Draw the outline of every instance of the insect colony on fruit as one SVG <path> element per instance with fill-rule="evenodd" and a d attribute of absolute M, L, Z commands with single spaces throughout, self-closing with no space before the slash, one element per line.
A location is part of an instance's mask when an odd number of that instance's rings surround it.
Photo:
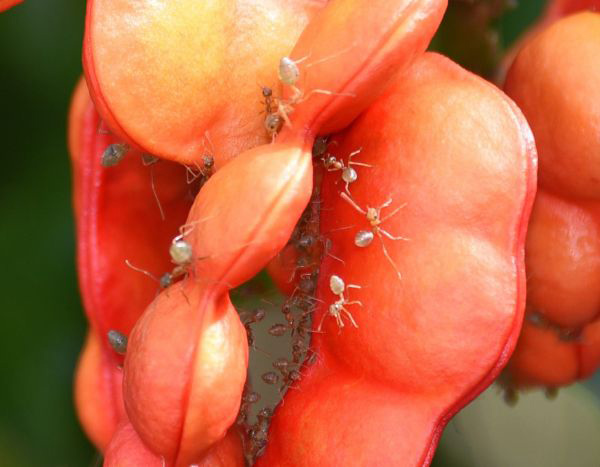
<path fill-rule="evenodd" d="M 316 171 L 313 194 L 309 203 L 297 224 L 287 246 L 293 249 L 295 258 L 289 281 L 296 286 L 292 292 L 279 306 L 283 320 L 279 322 L 272 322 L 272 315 L 261 307 L 248 311 L 238 310 L 245 330 L 249 347 L 271 357 L 270 368 L 265 368 L 259 377 L 263 383 L 277 389 L 280 403 L 287 389 L 297 387 L 303 369 L 317 362 L 319 357 L 310 344 L 312 333 L 322 333 L 327 317 L 335 320 L 340 334 L 347 324 L 359 329 L 360 324 L 352 314 L 353 309 L 364 306 L 362 302 L 351 298 L 351 290 L 362 289 L 361 285 L 347 284 L 342 274 L 331 274 L 328 278 L 328 292 L 333 296 L 325 302 L 315 296 L 321 263 L 326 255 L 344 265 L 344 260 L 332 254 L 333 242 L 320 231 L 321 202 L 320 185 L 324 181 L 322 172 L 336 172 L 344 185 L 340 197 L 367 220 L 367 229 L 359 230 L 355 235 L 353 245 L 358 248 L 367 248 L 378 236 L 385 259 L 391 264 L 398 278 L 402 276 L 386 247 L 384 239 L 394 241 L 407 239 L 389 232 L 381 225 L 400 211 L 401 205 L 382 217 L 382 211 L 392 205 L 391 198 L 376 208 L 367 203 L 364 209 L 351 194 L 351 185 L 362 177 L 366 177 L 373 166 L 353 159 L 360 155 L 362 148 L 354 149 L 344 159 L 329 151 L 330 146 L 337 144 L 326 137 L 317 137 L 312 148 L 313 162 L 319 163 L 321 170 Z M 320 89 L 305 91 L 299 85 L 301 75 L 299 66 L 310 57 L 306 56 L 298 60 L 282 57 L 279 64 L 278 75 L 281 84 L 291 89 L 291 96 L 286 99 L 275 96 L 271 88 L 263 86 L 261 90 L 265 114 L 264 127 L 273 142 L 284 125 L 292 126 L 291 117 L 297 106 L 315 94 L 346 96 L 353 95 Z M 237 422 L 244 432 L 244 451 L 250 464 L 264 451 L 268 437 L 268 429 L 274 406 L 264 406 L 252 416 L 253 410 L 264 398 L 252 388 L 253 380 L 246 383 Z M 162 290 L 167 288 L 180 278 L 187 279 L 195 258 L 192 246 L 186 239 L 199 221 L 195 221 L 180 227 L 179 234 L 174 237 L 169 248 L 169 255 L 175 267 L 158 278 L 126 261 L 129 267 L 156 280 Z M 214 148 L 206 131 L 204 135 L 204 149 L 199 162 L 186 166 L 186 181 L 189 185 L 200 178 L 202 186 L 214 172 Z M 290 356 L 274 357 L 257 345 L 256 326 L 265 326 L 265 337 L 289 340 Z M 119 164 L 131 148 L 124 142 L 109 145 L 101 156 L 101 166 L 113 167 Z M 126 352 L 127 336 L 111 329 L 107 337 L 114 351 L 120 355 Z M 144 154 L 142 161 L 145 166 L 153 166 L 160 159 Z M 314 325 L 313 314 L 318 307 L 323 309 L 318 327 Z M 326 57 L 315 62 L 305 64 L 305 68 L 332 58 Z M 164 217 L 152 178 L 152 189 Z"/>

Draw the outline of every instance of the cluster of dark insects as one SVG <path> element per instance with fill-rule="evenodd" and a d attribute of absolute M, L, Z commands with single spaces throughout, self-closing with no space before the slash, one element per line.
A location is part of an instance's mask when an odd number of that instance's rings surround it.
<path fill-rule="evenodd" d="M 562 342 L 581 342 L 583 337 L 581 328 L 570 328 L 562 327 L 550 321 L 539 311 L 529 307 L 525 311 L 525 320 L 535 327 L 552 331 Z M 511 376 L 510 371 L 506 371 L 496 380 L 503 394 L 504 400 L 510 406 L 514 406 L 518 402 L 519 396 L 519 392 L 511 380 Z M 556 398 L 558 394 L 558 388 L 554 387 L 546 387 L 545 394 L 548 399 L 552 400 Z"/>
<path fill-rule="evenodd" d="M 294 292 L 279 305 L 267 302 L 272 311 L 266 311 L 262 308 L 239 312 L 247 333 L 249 346 L 253 350 L 258 350 L 267 355 L 270 368 L 264 370 L 253 383 L 254 388 L 259 386 L 276 388 L 278 397 L 255 414 L 256 421 L 251 424 L 253 404 L 259 402 L 260 396 L 252 386 L 249 378 L 242 402 L 238 422 L 244 433 L 246 459 L 251 465 L 255 459 L 261 455 L 266 445 L 269 422 L 273 409 L 289 388 L 294 389 L 301 378 L 302 365 L 310 365 L 316 361 L 316 355 L 310 349 L 310 337 L 312 325 L 312 316 L 316 303 L 315 294 L 320 262 L 325 246 L 319 234 L 319 191 L 315 190 L 310 203 L 301 217 L 286 247 L 293 249 L 296 260 L 288 280 L 295 285 Z M 257 347 L 255 329 L 270 312 L 269 321 L 264 327 L 264 340 L 277 339 L 269 344 L 269 349 L 279 347 L 287 348 L 287 355 L 276 358 Z M 277 312 L 281 318 L 275 318 Z"/>

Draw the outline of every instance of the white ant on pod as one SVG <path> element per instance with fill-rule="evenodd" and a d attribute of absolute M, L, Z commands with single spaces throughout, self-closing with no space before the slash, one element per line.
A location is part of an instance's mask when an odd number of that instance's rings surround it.
<path fill-rule="evenodd" d="M 327 311 L 323 316 L 316 332 L 320 332 L 324 321 L 327 316 L 332 316 L 335 318 L 340 330 L 344 327 L 343 317 L 342 313 L 344 313 L 347 318 L 356 329 L 358 326 L 350 312 L 346 308 L 346 306 L 355 304 L 361 306 L 362 306 L 362 302 L 358 301 L 350 301 L 346 298 L 345 293 L 348 289 L 353 288 L 361 289 L 361 286 L 350 284 L 346 285 L 342 278 L 336 275 L 331 275 L 330 280 L 330 289 L 333 294 L 338 296 L 338 299 L 334 303 L 330 305 Z"/>
<path fill-rule="evenodd" d="M 298 81 L 300 78 L 300 70 L 298 66 L 310 56 L 310 54 L 300 59 L 294 60 L 287 56 L 282 57 L 279 62 L 278 75 L 281 83 L 288 86 L 292 89 L 293 93 L 291 98 L 287 100 L 278 99 L 277 112 L 281 117 L 287 126 L 292 126 L 288 115 L 294 111 L 294 106 L 306 100 L 313 94 L 318 94 L 342 96 L 355 97 L 355 93 L 336 93 L 328 90 L 320 89 L 314 89 L 306 93 L 297 86 Z M 307 68 L 331 59 L 349 50 L 345 49 L 335 54 L 328 56 L 306 65 Z"/>
<path fill-rule="evenodd" d="M 384 242 L 383 237 L 396 241 L 401 240 L 407 241 L 410 239 L 400 236 L 394 236 L 380 227 L 383 222 L 397 214 L 407 203 L 403 204 L 384 217 L 381 217 L 381 210 L 391 205 L 393 199 L 389 199 L 377 208 L 367 206 L 366 211 L 362 208 L 349 196 L 343 192 L 339 195 L 359 212 L 365 216 L 371 227 L 371 230 L 361 230 L 355 235 L 354 244 L 359 247 L 363 248 L 370 245 L 376 235 L 380 238 L 382 245 L 383 252 L 401 280 L 401 274 L 388 252 Z"/>
<path fill-rule="evenodd" d="M 348 157 L 348 165 L 346 165 L 342 159 L 338 159 L 330 153 L 322 159 L 324 167 L 330 172 L 340 170 L 342 173 L 341 177 L 345 184 L 345 190 L 350 196 L 349 188 L 349 184 L 354 182 L 358 179 L 358 175 L 356 171 L 351 165 L 366 167 L 374 167 L 369 164 L 351 161 L 353 157 L 362 151 L 362 148 L 359 149 L 350 153 Z"/>

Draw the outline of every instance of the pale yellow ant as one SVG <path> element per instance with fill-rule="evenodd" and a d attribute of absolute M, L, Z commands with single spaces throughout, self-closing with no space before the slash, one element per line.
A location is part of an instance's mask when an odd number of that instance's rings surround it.
<path fill-rule="evenodd" d="M 354 327 L 358 329 L 358 326 L 350 312 L 346 308 L 346 306 L 355 304 L 361 306 L 362 306 L 362 302 L 358 301 L 350 301 L 346 298 L 345 293 L 348 289 L 353 288 L 361 289 L 361 286 L 350 284 L 346 285 L 342 278 L 336 275 L 332 275 L 330 278 L 330 289 L 333 294 L 338 296 L 338 300 L 329 306 L 328 310 L 324 314 L 318 327 L 316 332 L 320 332 L 324 321 L 327 316 L 332 316 L 335 318 L 340 330 L 344 327 L 343 317 L 342 313 L 344 313 Z"/>
<path fill-rule="evenodd" d="M 342 159 L 338 159 L 332 154 L 322 157 L 323 164 L 327 171 L 331 172 L 340 170 L 342 173 L 341 177 L 345 184 L 345 190 L 348 195 L 350 195 L 349 184 L 354 182 L 358 179 L 358 175 L 356 171 L 351 165 L 366 167 L 373 167 L 372 165 L 358 162 L 353 162 L 352 158 L 361 152 L 362 148 L 359 149 L 350 153 L 348 157 L 348 162 L 347 166 Z"/>
<path fill-rule="evenodd" d="M 289 86 L 292 90 L 292 96 L 287 100 L 279 99 L 276 114 L 280 115 L 287 126 L 291 126 L 291 122 L 288 115 L 294 111 L 294 106 L 308 99 L 314 94 L 334 95 L 339 96 L 355 97 L 355 93 L 336 93 L 328 90 L 320 89 L 314 89 L 306 93 L 297 86 L 298 81 L 300 77 L 300 71 L 298 65 L 309 58 L 310 54 L 300 59 L 294 60 L 287 56 L 282 57 L 279 62 L 278 73 L 279 78 L 282 84 Z M 342 51 L 308 64 L 305 67 L 307 68 L 335 57 L 347 51 L 348 49 Z"/>
<path fill-rule="evenodd" d="M 381 218 L 381 210 L 390 206 L 392 202 L 391 198 L 376 208 L 368 206 L 366 210 L 362 209 L 350 196 L 343 192 L 339 195 L 360 213 L 366 216 L 367 220 L 371 226 L 371 230 L 361 230 L 355 235 L 354 244 L 359 247 L 363 248 L 369 246 L 372 242 L 376 234 L 381 241 L 383 252 L 386 257 L 401 280 L 401 274 L 388 252 L 384 242 L 383 237 L 396 241 L 401 240 L 407 241 L 410 239 L 400 236 L 394 236 L 380 227 L 383 222 L 397 214 L 406 204 L 401 205 L 386 216 Z"/>

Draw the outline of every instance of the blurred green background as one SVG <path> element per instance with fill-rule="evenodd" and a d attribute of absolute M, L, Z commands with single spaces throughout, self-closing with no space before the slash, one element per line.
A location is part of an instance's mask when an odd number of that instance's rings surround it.
<path fill-rule="evenodd" d="M 83 435 L 75 417 L 72 401 L 72 375 L 86 327 L 77 290 L 74 254 L 74 233 L 70 196 L 71 180 L 66 145 L 66 116 L 71 91 L 81 71 L 80 56 L 86 3 L 80 0 L 28 0 L 0 17 L 0 134 L 2 161 L 0 172 L 0 257 L 2 261 L 0 305 L 0 366 L 2 373 L 0 388 L 0 466 L 87 466 L 96 463 L 96 454 Z M 532 430 L 540 429 L 538 437 L 530 435 L 524 449 L 535 457 L 523 465 L 600 465 L 600 453 L 596 463 L 542 464 L 536 455 L 563 440 L 569 430 L 568 418 L 578 413 L 592 414 L 591 426 L 598 431 L 597 401 L 581 387 L 573 390 L 553 404 L 547 404 L 538 394 L 530 397 L 515 411 L 499 403 L 492 390 L 465 411 L 448 429 L 434 464 L 475 466 L 518 465 L 514 461 L 496 454 L 492 445 L 500 443 L 503 453 L 522 450 L 506 446 L 511 434 L 522 440 Z M 457 2 L 433 45 L 436 49 L 445 51 L 477 71 L 487 73 L 491 69 L 489 51 L 470 47 L 477 32 L 463 25 L 460 10 L 466 2 Z M 522 0 L 517 7 L 493 22 L 501 44 L 507 45 L 539 14 L 544 0 Z M 544 437 L 545 419 L 561 425 L 559 432 Z M 585 437 L 578 436 L 577 450 L 593 453 L 585 444 Z M 584 426 L 589 436 L 591 429 L 576 417 L 572 423 Z M 531 410 L 533 415 L 521 415 L 522 410 Z M 487 434 L 487 441 L 481 441 L 481 433 Z M 522 437 L 519 430 L 527 429 Z"/>

